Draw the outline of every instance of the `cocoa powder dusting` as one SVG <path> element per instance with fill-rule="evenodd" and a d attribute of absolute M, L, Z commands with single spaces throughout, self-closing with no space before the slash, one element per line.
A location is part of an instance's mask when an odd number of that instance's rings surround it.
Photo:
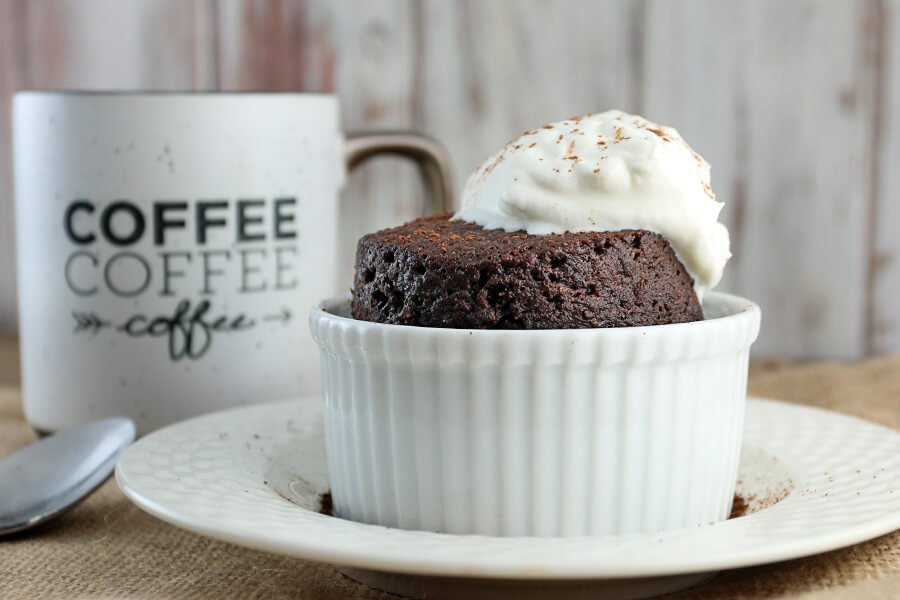
<path fill-rule="evenodd" d="M 615 136 L 613 144 L 632 139 L 628 136 L 624 135 L 624 127 L 619 127 L 615 129 Z"/>
<path fill-rule="evenodd" d="M 735 494 L 733 500 L 731 512 L 728 518 L 731 519 L 743 517 L 747 515 L 750 507 L 748 501 L 738 494 Z"/>
<path fill-rule="evenodd" d="M 330 491 L 320 494 L 319 501 L 319 505 L 320 507 L 318 511 L 321 514 L 328 516 L 334 516 L 333 509 L 333 503 L 332 496 Z"/>

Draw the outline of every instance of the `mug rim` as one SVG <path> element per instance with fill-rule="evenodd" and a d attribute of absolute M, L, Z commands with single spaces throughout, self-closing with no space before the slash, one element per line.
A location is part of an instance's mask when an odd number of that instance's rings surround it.
<path fill-rule="evenodd" d="M 761 317 L 761 309 L 757 304 L 746 298 L 725 292 L 710 291 L 705 294 L 703 305 L 710 301 L 726 313 L 697 321 L 625 327 L 605 327 L 558 329 L 482 329 L 437 327 L 383 323 L 362 320 L 336 313 L 336 309 L 349 303 L 350 295 L 346 294 L 325 299 L 316 304 L 309 313 L 309 321 L 334 321 L 358 327 L 403 331 L 411 335 L 419 334 L 469 336 L 523 336 L 545 335 L 568 336 L 581 334 L 604 335 L 670 335 L 702 328 L 707 331 L 716 329 L 731 322 L 754 318 L 758 323 Z"/>

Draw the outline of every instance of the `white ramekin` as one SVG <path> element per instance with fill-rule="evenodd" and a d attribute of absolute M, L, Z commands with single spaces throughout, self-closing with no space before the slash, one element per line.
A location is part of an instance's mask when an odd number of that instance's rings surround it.
<path fill-rule="evenodd" d="M 379 324 L 351 319 L 347 297 L 323 301 L 310 315 L 311 331 L 321 350 L 325 405 L 324 418 L 328 465 L 335 511 L 342 518 L 394 527 L 460 534 L 555 536 L 615 534 L 664 530 L 719 521 L 729 514 L 736 482 L 745 398 L 749 348 L 759 332 L 760 309 L 749 300 L 722 293 L 708 293 L 704 302 L 705 320 L 693 323 L 627 328 L 519 331 L 446 329 Z"/>

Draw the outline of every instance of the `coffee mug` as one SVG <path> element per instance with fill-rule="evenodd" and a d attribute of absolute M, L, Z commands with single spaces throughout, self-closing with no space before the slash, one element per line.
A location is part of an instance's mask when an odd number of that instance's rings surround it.
<path fill-rule="evenodd" d="M 318 352 L 307 330 L 306 315 L 312 304 L 345 288 L 336 280 L 339 224 L 338 195 L 348 169 L 376 153 L 392 153 L 414 159 L 421 167 L 433 212 L 447 209 L 450 199 L 446 154 L 433 140 L 411 133 L 376 133 L 344 136 L 340 130 L 338 97 L 324 94 L 218 94 L 23 92 L 14 97 L 14 156 L 22 374 L 25 415 L 38 431 L 52 431 L 109 415 L 133 417 L 141 433 L 191 416 L 223 408 L 314 393 L 320 389 Z"/>

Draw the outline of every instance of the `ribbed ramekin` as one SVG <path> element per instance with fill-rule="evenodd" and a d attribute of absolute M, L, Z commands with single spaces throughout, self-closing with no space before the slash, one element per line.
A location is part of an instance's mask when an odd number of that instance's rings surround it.
<path fill-rule="evenodd" d="M 346 519 L 394 527 L 460 534 L 519 536 L 602 535 L 665 530 L 720 521 L 729 514 L 737 477 L 749 350 L 759 331 L 760 309 L 749 300 L 722 293 L 707 293 L 704 304 L 705 320 L 693 323 L 627 328 L 519 331 L 444 329 L 381 324 L 351 319 L 347 297 L 323 301 L 310 315 L 311 331 L 321 350 L 325 408 L 324 414 L 327 457 L 336 514 Z"/>

